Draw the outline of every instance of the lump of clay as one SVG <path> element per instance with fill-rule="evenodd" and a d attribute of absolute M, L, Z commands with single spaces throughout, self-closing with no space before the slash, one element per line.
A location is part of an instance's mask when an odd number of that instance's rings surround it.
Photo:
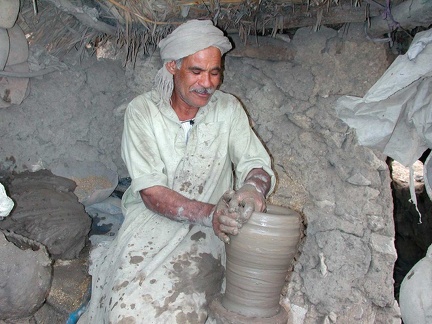
<path fill-rule="evenodd" d="M 51 284 L 52 274 L 52 269 L 51 260 L 44 246 L 39 243 L 9 232 L 0 232 L 0 320 L 17 319 L 31 316 L 36 311 L 41 307 L 48 295 Z"/>
<path fill-rule="evenodd" d="M 35 172 L 24 172 L 13 177 L 9 187 L 9 195 L 15 202 L 16 207 L 8 217 L 0 222 L 0 229 L 9 230 L 45 245 L 52 259 L 76 259 L 84 246 L 91 227 L 91 219 L 84 209 L 73 192 L 76 186 L 72 180 L 53 175 L 49 170 L 42 170 Z"/>

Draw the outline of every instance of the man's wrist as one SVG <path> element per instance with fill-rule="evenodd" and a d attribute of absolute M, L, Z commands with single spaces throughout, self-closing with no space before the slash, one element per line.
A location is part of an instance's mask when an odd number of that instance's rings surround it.
<path fill-rule="evenodd" d="M 202 225 L 208 227 L 212 227 L 212 217 L 213 219 L 212 215 L 210 216 L 208 216 L 202 219 Z"/>
<path fill-rule="evenodd" d="M 245 181 L 243 185 L 250 185 L 254 187 L 254 189 L 265 197 L 265 195 L 261 188 L 254 182 L 249 180 L 248 180 L 246 181 Z"/>
<path fill-rule="evenodd" d="M 213 227 L 213 217 L 216 207 L 215 205 L 211 210 L 210 214 L 201 219 L 201 224 L 204 226 L 209 227 Z"/>

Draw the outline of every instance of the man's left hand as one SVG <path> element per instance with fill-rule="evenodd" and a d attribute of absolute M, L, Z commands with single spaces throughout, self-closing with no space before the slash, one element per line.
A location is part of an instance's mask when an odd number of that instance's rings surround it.
<path fill-rule="evenodd" d="M 257 190 L 255 186 L 250 184 L 244 184 L 241 188 L 237 190 L 231 198 L 228 204 L 229 212 L 237 214 L 236 220 L 239 224 L 239 228 L 240 226 L 248 221 L 254 211 L 261 212 L 266 211 L 266 202 L 265 198 L 263 194 Z"/>
<path fill-rule="evenodd" d="M 269 174 L 261 168 L 253 168 L 248 174 L 242 187 L 236 191 L 228 190 L 221 198 L 214 208 L 212 222 L 215 233 L 224 243 L 229 243 L 229 235 L 237 235 L 239 228 L 249 220 L 253 212 L 265 212 L 266 208 L 266 201 L 265 197 L 268 193 L 271 187 L 271 178 Z"/>

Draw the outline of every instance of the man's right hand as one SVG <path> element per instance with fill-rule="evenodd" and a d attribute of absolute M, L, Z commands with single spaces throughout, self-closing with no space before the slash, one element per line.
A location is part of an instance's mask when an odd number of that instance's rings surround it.
<path fill-rule="evenodd" d="M 230 212 L 229 203 L 236 192 L 233 190 L 227 190 L 216 205 L 213 214 L 213 218 L 212 223 L 214 232 L 218 237 L 221 240 L 225 243 L 229 243 L 230 239 L 228 235 L 238 235 L 239 227 L 241 226 L 237 220 L 238 216 L 238 211 Z"/>

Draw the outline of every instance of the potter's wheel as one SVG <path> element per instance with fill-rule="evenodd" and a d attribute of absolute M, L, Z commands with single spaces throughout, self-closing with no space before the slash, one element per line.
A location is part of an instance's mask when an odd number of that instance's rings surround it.
<path fill-rule="evenodd" d="M 286 324 L 288 320 L 288 314 L 286 310 L 281 306 L 278 313 L 271 317 L 262 318 L 254 317 L 250 317 L 244 316 L 234 312 L 227 310 L 221 303 L 220 298 L 216 298 L 211 302 L 210 306 L 210 310 L 212 317 L 216 320 L 218 324 Z"/>

